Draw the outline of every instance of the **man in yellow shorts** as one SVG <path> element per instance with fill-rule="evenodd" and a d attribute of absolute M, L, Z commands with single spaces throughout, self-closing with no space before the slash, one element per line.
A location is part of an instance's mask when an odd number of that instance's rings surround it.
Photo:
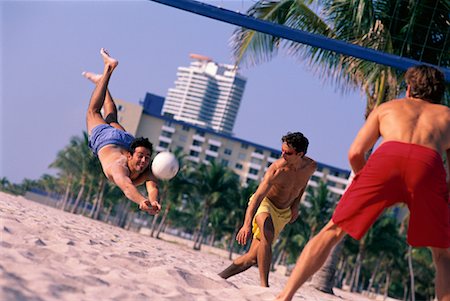
<path fill-rule="evenodd" d="M 269 167 L 263 179 L 255 193 L 250 199 L 246 212 L 243 226 L 238 233 L 236 239 L 240 244 L 245 245 L 253 232 L 253 239 L 249 251 L 245 254 L 235 259 L 231 265 L 218 275 L 225 279 L 244 271 L 257 263 L 260 275 L 260 286 L 268 287 L 268 279 L 272 253 L 272 245 L 286 224 L 294 222 L 298 216 L 299 204 L 309 179 L 316 169 L 316 162 L 310 158 L 305 157 L 309 143 L 307 138 L 300 132 L 286 134 L 282 139 L 282 156 Z"/>

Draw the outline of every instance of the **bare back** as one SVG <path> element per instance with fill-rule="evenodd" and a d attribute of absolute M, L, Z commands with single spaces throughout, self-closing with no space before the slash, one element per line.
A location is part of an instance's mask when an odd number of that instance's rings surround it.
<path fill-rule="evenodd" d="M 267 194 L 267 196 L 276 207 L 282 209 L 291 207 L 296 198 L 300 195 L 302 191 L 306 186 L 309 179 L 316 167 L 316 162 L 307 157 L 304 157 L 301 166 L 294 168 L 286 164 L 285 160 L 281 158 L 274 162 L 269 168 L 266 175 L 271 178 L 270 182 L 271 186 Z"/>
<path fill-rule="evenodd" d="M 446 106 L 434 104 L 419 99 L 411 98 L 403 98 L 405 99 L 394 100 L 380 106 L 376 113 L 378 118 L 380 135 L 383 137 L 383 142 L 390 141 L 397 141 L 425 146 L 435 150 L 441 154 L 450 149 L 450 109 Z"/>

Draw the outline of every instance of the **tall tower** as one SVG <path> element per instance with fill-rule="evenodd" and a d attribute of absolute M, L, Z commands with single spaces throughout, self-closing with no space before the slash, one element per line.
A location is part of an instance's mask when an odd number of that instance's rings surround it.
<path fill-rule="evenodd" d="M 163 114 L 168 115 L 172 115 L 174 119 L 180 120 L 204 127 L 210 128 L 216 131 L 224 134 L 231 135 L 233 130 L 234 125 L 246 83 L 246 79 L 239 74 L 234 65 L 219 64 L 204 56 L 196 54 L 190 54 L 190 58 L 193 59 L 189 67 L 179 67 L 177 73 L 177 79 L 175 82 L 175 88 L 169 88 L 163 108 Z"/>

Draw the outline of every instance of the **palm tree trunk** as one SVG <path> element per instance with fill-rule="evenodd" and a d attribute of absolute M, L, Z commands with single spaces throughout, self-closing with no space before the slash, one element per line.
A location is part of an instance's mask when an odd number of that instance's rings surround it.
<path fill-rule="evenodd" d="M 367 292 L 369 296 L 374 283 L 376 277 L 384 255 L 385 254 L 381 253 L 377 260 L 375 267 L 373 270 L 367 289 Z"/>
<path fill-rule="evenodd" d="M 344 258 L 341 259 L 341 263 L 339 266 L 338 271 L 339 271 L 337 276 L 336 278 L 335 287 L 340 288 L 342 288 L 343 284 L 343 280 L 345 272 L 347 268 L 348 264 L 347 260 Z"/>
<path fill-rule="evenodd" d="M 326 293 L 330 294 L 334 294 L 333 289 L 335 277 L 336 267 L 340 257 L 342 251 L 343 245 L 343 239 L 335 247 L 320 270 L 314 275 L 312 281 L 312 285 L 317 289 Z"/>
<path fill-rule="evenodd" d="M 98 200 L 97 205 L 94 216 L 94 219 L 98 219 L 100 212 L 103 207 L 104 193 L 105 189 L 106 181 L 104 177 L 101 178 L 101 179 L 99 191 L 99 196 Z"/>
<path fill-rule="evenodd" d="M 229 257 L 228 255 L 229 260 L 232 260 L 232 256 L 233 252 L 235 238 L 239 230 L 240 221 L 238 221 L 235 226 L 234 231 L 231 237 L 230 236 L 229 248 L 228 246 L 229 252 Z"/>
<path fill-rule="evenodd" d="M 71 213 L 75 213 L 80 201 L 85 189 L 86 175 L 84 172 L 83 174 L 80 181 L 80 186 L 81 186 L 74 204 L 70 211 Z"/>
<path fill-rule="evenodd" d="M 151 231 L 150 236 L 153 237 L 154 237 L 154 234 L 156 230 L 157 224 L 157 219 L 159 218 L 159 214 L 155 214 L 153 218 L 151 227 Z"/>
<path fill-rule="evenodd" d="M 72 174 L 69 174 L 67 179 L 67 183 L 65 193 L 62 202 L 61 206 L 61 210 L 65 211 L 65 207 L 69 198 L 70 191 L 72 186 L 72 181 L 73 177 Z"/>
<path fill-rule="evenodd" d="M 81 215 L 84 215 L 87 209 L 87 207 L 90 201 L 93 184 L 93 181 L 90 181 L 88 189 L 86 196 L 86 198 L 84 200 L 84 205 L 82 210 Z"/>
<path fill-rule="evenodd" d="M 215 232 L 213 229 L 211 236 L 210 234 L 210 239 L 208 244 L 209 246 L 213 246 L 214 245 L 215 237 Z"/>
<path fill-rule="evenodd" d="M 103 220 L 105 223 L 108 223 L 108 220 L 113 206 L 111 204 L 107 209 L 105 216 Z"/>
<path fill-rule="evenodd" d="M 387 271 L 386 274 L 385 287 L 384 292 L 383 301 L 387 299 L 388 295 L 388 294 L 390 283 L 391 272 L 389 271 Z"/>
<path fill-rule="evenodd" d="M 199 233 L 195 242 L 194 241 L 194 245 L 193 249 L 196 250 L 200 250 L 203 238 L 203 234 L 207 224 L 209 217 L 209 213 L 210 209 L 208 204 L 207 206 L 205 203 L 205 205 L 202 218 L 201 220 Z"/>
<path fill-rule="evenodd" d="M 410 278 L 410 287 L 411 297 L 411 301 L 415 301 L 415 288 L 414 277 L 414 273 L 412 263 L 412 247 L 410 246 L 408 246 L 408 263 Z"/>
<path fill-rule="evenodd" d="M 157 230 L 156 237 L 157 239 L 161 238 L 159 237 L 164 225 L 169 212 L 170 211 L 171 203 L 172 202 L 168 201 L 162 217 Z"/>

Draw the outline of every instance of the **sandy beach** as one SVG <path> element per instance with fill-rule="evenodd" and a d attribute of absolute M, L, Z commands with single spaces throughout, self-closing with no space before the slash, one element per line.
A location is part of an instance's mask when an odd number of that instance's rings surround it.
<path fill-rule="evenodd" d="M 277 271 L 270 275 L 271 288 L 259 287 L 258 272 L 255 267 L 228 280 L 224 280 L 216 274 L 231 263 L 227 257 L 203 248 L 201 252 L 192 250 L 191 246 L 167 235 L 160 239 L 152 238 L 144 233 L 129 231 L 81 216 L 72 214 L 19 197 L 0 192 L 0 224 L 1 228 L 0 251 L 0 300 L 197 300 L 273 300 L 285 283 L 287 278 Z M 363 296 L 335 289 L 336 296 L 324 294 L 307 285 L 297 292 L 294 300 L 312 300 L 338 301 L 348 300 L 363 301 L 374 300 Z"/>

